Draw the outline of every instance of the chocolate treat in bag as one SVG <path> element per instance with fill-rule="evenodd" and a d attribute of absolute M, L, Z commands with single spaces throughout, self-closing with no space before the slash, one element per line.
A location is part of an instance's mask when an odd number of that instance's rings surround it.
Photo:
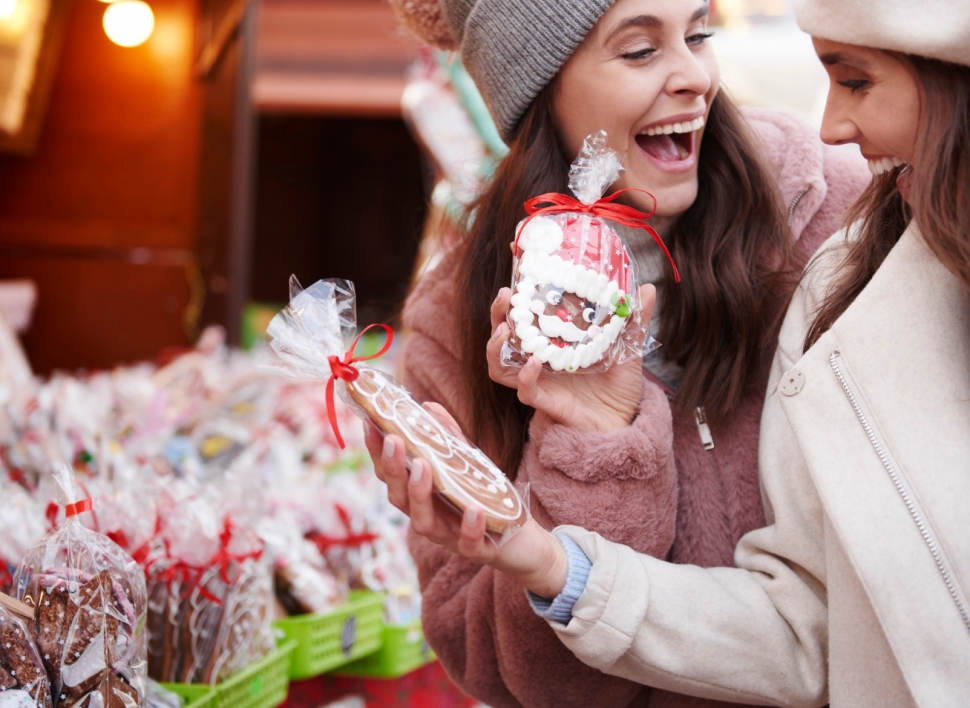
<path fill-rule="evenodd" d="M 22 613 L 15 611 L 17 604 L 3 595 L 0 599 L 0 708 L 52 708 L 52 703 L 50 687 L 46 671 L 27 624 L 32 616 L 32 608 L 25 608 Z"/>
<path fill-rule="evenodd" d="M 27 553 L 15 576 L 15 585 L 20 600 L 35 609 L 35 617 L 27 623 L 49 678 L 55 708 L 135 708 L 143 704 L 147 677 L 145 624 L 146 602 L 145 578 L 141 568 L 115 543 L 105 536 L 85 528 L 77 517 L 92 508 L 90 499 L 78 502 L 72 470 L 60 464 L 54 471 L 54 479 L 67 498 L 66 518 L 63 524 Z"/>
<path fill-rule="evenodd" d="M 398 435 L 403 439 L 409 459 L 420 456 L 431 464 L 434 488 L 439 497 L 460 514 L 471 504 L 477 505 L 485 514 L 487 532 L 493 541 L 500 543 L 529 519 L 528 511 L 513 485 L 485 454 L 462 438 L 455 436 L 411 396 L 409 392 L 389 374 L 360 362 L 378 357 L 390 348 L 393 332 L 385 325 L 370 325 L 384 328 L 388 335 L 385 345 L 376 355 L 355 356 L 354 351 L 365 330 L 355 338 L 356 324 L 354 284 L 344 280 L 319 281 L 304 291 L 294 277 L 290 280 L 290 305 L 272 319 L 267 331 L 271 338 L 270 345 L 284 364 L 284 372 L 299 378 L 328 379 L 328 414 L 339 444 L 343 448 L 333 398 L 335 384 L 341 397 L 361 418 L 368 419 L 385 434 Z M 350 348 L 344 353 L 345 341 L 351 339 Z"/>
<path fill-rule="evenodd" d="M 641 190 L 621 190 L 608 197 L 600 198 L 623 170 L 618 155 L 608 147 L 606 132 L 600 131 L 589 136 L 571 168 L 569 186 L 578 199 L 562 194 L 544 194 L 525 204 L 528 217 L 520 223 L 516 234 L 510 307 L 507 318 L 511 334 L 502 351 L 503 364 L 521 367 L 530 356 L 538 357 L 549 370 L 572 372 L 601 372 L 613 365 L 644 356 L 645 323 L 637 295 L 636 267 L 610 221 L 647 231 L 670 258 L 660 236 L 644 222 L 653 215 L 613 201 L 625 192 Z M 674 278 L 679 281 L 679 275 L 674 267 Z"/>

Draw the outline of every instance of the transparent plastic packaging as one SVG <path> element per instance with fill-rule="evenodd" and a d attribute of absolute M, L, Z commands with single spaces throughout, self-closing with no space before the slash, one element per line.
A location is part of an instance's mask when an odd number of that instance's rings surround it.
<path fill-rule="evenodd" d="M 505 366 L 520 367 L 532 356 L 538 357 L 547 370 L 572 373 L 601 373 L 614 365 L 644 356 L 646 324 L 637 292 L 637 266 L 609 221 L 602 214 L 614 210 L 635 211 L 618 204 L 599 209 L 592 208 L 619 176 L 622 167 L 618 155 L 608 147 L 606 132 L 600 131 L 589 136 L 570 170 L 569 186 L 579 201 L 565 195 L 543 195 L 526 205 L 531 214 L 517 226 L 512 277 L 512 296 L 507 318 L 511 333 L 500 355 Z M 550 203 L 551 207 L 539 208 L 539 203 Z"/>
<path fill-rule="evenodd" d="M 529 519 L 528 509 L 510 481 L 480 450 L 451 432 L 411 397 L 410 393 L 390 375 L 366 364 L 353 355 L 356 339 L 345 355 L 345 342 L 352 340 L 356 331 L 355 295 L 352 282 L 344 280 L 319 281 L 304 291 L 294 277 L 290 280 L 290 305 L 273 318 L 267 330 L 271 338 L 270 344 L 283 364 L 282 371 L 298 378 L 331 379 L 343 401 L 363 419 L 371 421 L 382 433 L 398 435 L 404 440 L 409 461 L 419 456 L 431 464 L 434 488 L 439 498 L 459 515 L 472 503 L 484 511 L 488 536 L 498 545 L 504 542 Z"/>
<path fill-rule="evenodd" d="M 145 561 L 148 590 L 149 675 L 155 680 L 164 682 L 214 684 L 227 679 L 246 666 L 266 656 L 275 646 L 271 627 L 273 600 L 272 571 L 261 540 L 249 529 L 234 526 L 212 500 L 200 497 L 185 501 L 167 513 L 160 546 Z"/>
<path fill-rule="evenodd" d="M 0 708 L 51 708 L 52 701 L 48 677 L 36 645 L 29 630 L 26 619 L 0 605 Z"/>
<path fill-rule="evenodd" d="M 36 609 L 35 617 L 28 624 L 42 658 L 58 708 L 136 708 L 144 703 L 147 675 L 145 620 L 146 596 L 144 576 L 139 566 L 110 539 L 83 526 L 76 514 L 85 511 L 84 501 L 79 505 L 72 471 L 67 466 L 57 465 L 53 477 L 67 499 L 68 516 L 61 525 L 27 553 L 15 576 L 15 586 L 20 600 Z"/>

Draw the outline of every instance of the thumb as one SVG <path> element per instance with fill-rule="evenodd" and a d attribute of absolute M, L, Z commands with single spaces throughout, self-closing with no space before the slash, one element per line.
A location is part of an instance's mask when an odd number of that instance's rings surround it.
<path fill-rule="evenodd" d="M 637 296 L 640 302 L 642 313 L 642 321 L 648 324 L 652 317 L 656 302 L 656 289 L 654 285 L 649 283 L 641 286 L 637 289 Z"/>

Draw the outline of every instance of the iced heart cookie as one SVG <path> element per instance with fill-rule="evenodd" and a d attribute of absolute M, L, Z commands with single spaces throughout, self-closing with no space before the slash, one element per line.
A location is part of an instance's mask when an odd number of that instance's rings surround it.
<path fill-rule="evenodd" d="M 403 439 L 409 453 L 427 460 L 431 465 L 435 490 L 459 510 L 463 510 L 474 503 L 484 510 L 487 531 L 503 534 L 524 524 L 528 516 L 522 500 L 509 480 L 480 450 L 453 435 L 419 404 L 390 376 L 372 368 L 361 366 L 356 380 L 346 383 L 346 390 L 353 401 L 383 433 L 398 435 Z"/>

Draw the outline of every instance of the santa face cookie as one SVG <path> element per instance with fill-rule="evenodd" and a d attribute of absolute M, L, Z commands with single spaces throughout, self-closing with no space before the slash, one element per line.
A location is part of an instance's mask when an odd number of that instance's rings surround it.
<path fill-rule="evenodd" d="M 629 255 L 613 229 L 603 221 L 584 215 L 566 214 L 554 217 L 533 217 L 520 231 L 517 244 L 517 259 L 509 318 L 517 347 L 523 352 L 537 357 L 555 371 L 577 371 L 602 361 L 617 342 L 631 313 L 630 291 L 633 286 Z"/>

